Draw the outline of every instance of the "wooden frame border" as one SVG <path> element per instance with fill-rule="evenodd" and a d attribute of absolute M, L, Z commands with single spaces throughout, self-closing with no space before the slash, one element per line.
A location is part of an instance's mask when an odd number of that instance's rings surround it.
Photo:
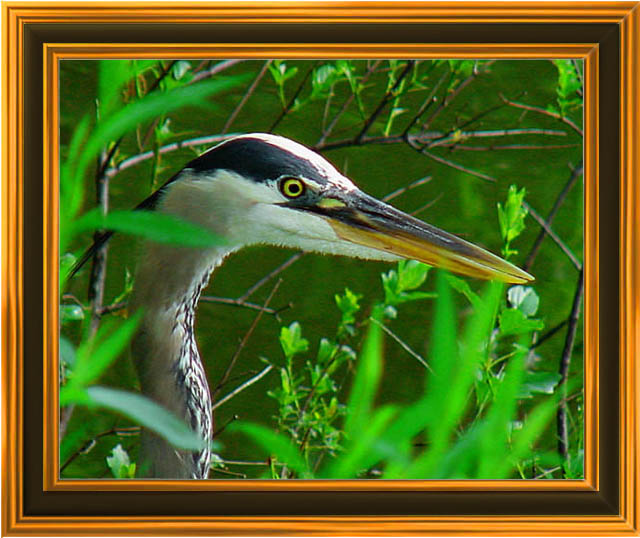
<path fill-rule="evenodd" d="M 640 356 L 640 274 L 640 128 L 639 91 L 640 9 L 635 2 L 573 4 L 556 2 L 539 2 L 504 5 L 499 3 L 372 3 L 298 4 L 287 2 L 233 4 L 219 2 L 207 4 L 130 4 L 12 3 L 3 5 L 4 46 L 3 51 L 3 131 L 2 219 L 3 354 L 2 375 L 3 401 L 3 534 L 184 534 L 186 526 L 192 533 L 264 534 L 268 533 L 335 534 L 565 534 L 638 534 L 638 394 L 640 375 L 637 361 Z M 23 283 L 22 179 L 25 154 L 23 146 L 23 32 L 26 24 L 41 22 L 124 22 L 216 22 L 332 22 L 439 22 L 616 23 L 621 28 L 620 195 L 620 328 L 620 513 L 612 516 L 556 516 L 352 517 L 154 517 L 53 517 L 25 516 L 22 500 L 22 421 Z M 597 350 L 597 311 L 588 305 L 598 304 L 597 290 L 598 214 L 597 189 L 591 190 L 587 179 L 585 214 L 585 261 L 586 349 Z M 551 481 L 555 489 L 598 489 L 598 461 L 595 442 L 587 454 L 585 481 Z M 515 44 L 511 47 L 499 46 L 505 57 L 548 57 L 554 46 Z M 483 47 L 492 58 L 501 55 L 484 44 L 463 46 L 443 45 L 439 52 L 444 56 L 482 55 L 478 48 Z M 574 53 L 597 66 L 597 46 L 564 46 L 566 54 Z M 472 489 L 524 489 L 517 482 L 475 481 Z M 598 126 L 597 101 L 589 100 L 585 112 L 585 126 Z M 586 151 L 585 178 L 596 177 L 598 153 Z M 57 153 L 45 151 L 45 178 L 57 173 Z M 43 270 L 45 289 L 57 291 L 57 267 Z M 597 403 L 598 384 L 596 376 L 587 379 L 587 402 Z M 73 49 L 81 58 L 89 51 L 78 44 L 49 48 L 60 55 Z M 598 438 L 597 413 L 592 413 L 586 424 L 588 438 Z M 44 105 L 46 122 L 51 126 L 57 112 L 47 93 Z M 66 487 L 53 477 L 50 464 L 43 485 L 51 489 Z M 586 148 L 597 148 L 597 129 L 587 128 Z M 470 482 L 454 481 L 434 487 L 469 490 Z M 57 216 L 55 197 L 45 204 L 45 220 Z M 588 70 L 586 86 L 597 92 L 596 68 Z M 45 451 L 54 449 L 55 429 L 48 428 Z M 410 56 L 407 48 L 383 46 L 390 58 L 389 48 L 400 57 Z M 140 45 L 139 54 L 158 55 L 156 47 Z M 188 46 L 174 47 L 174 53 L 195 56 Z M 395 485 L 387 489 L 416 490 L 416 483 Z M 174 486 L 201 489 L 184 483 L 166 482 L 159 489 Z M 45 310 L 45 331 L 57 315 Z M 128 50 L 110 45 L 109 49 L 130 55 L 135 45 Z M 270 49 L 265 55 L 284 54 L 285 49 Z M 47 196 L 51 196 L 53 184 L 45 182 Z M 585 360 L 597 362 L 597 355 L 585 354 Z M 45 237 L 52 237 L 53 227 L 45 227 Z M 345 56 L 345 45 L 334 54 Z M 44 253 L 55 261 L 55 250 Z M 325 56 L 330 50 L 315 46 Z M 308 50 L 297 56 L 312 57 Z M 51 305 L 51 292 L 44 303 Z M 44 410 L 49 417 L 53 405 Z M 92 489 L 85 480 L 83 489 Z M 100 482 L 100 490 L 110 487 Z M 293 489 L 311 489 L 293 485 Z"/>

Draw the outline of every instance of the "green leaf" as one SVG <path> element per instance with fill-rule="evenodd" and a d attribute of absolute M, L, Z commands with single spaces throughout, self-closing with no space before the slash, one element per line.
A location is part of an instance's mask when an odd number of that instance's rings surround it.
<path fill-rule="evenodd" d="M 544 328 L 543 320 L 527 318 L 520 310 L 514 308 L 510 308 L 502 311 L 499 316 L 499 322 L 500 332 L 502 336 L 521 334 L 540 330 Z"/>
<path fill-rule="evenodd" d="M 207 230 L 193 223 L 168 214 L 149 211 L 114 211 L 104 215 L 98 208 L 87 213 L 74 224 L 73 228 L 74 234 L 97 230 L 109 230 L 136 235 L 152 241 L 184 247 L 204 248 L 224 244 L 225 240 L 213 234 Z"/>
<path fill-rule="evenodd" d="M 85 317 L 83 308 L 79 305 L 75 304 L 64 304 L 60 306 L 60 320 L 62 324 L 63 324 L 69 321 L 77 321 L 81 320 Z"/>
<path fill-rule="evenodd" d="M 86 389 L 91 404 L 103 407 L 117 412 L 156 433 L 179 449 L 195 451 L 200 450 L 206 446 L 205 442 L 200 436 L 190 429 L 184 421 L 179 419 L 165 408 L 140 394 L 102 386 L 93 386 Z"/>
<path fill-rule="evenodd" d="M 445 273 L 445 277 L 451 288 L 465 296 L 474 307 L 479 307 L 481 299 L 476 293 L 471 290 L 469 283 L 465 280 L 449 273 Z"/>
<path fill-rule="evenodd" d="M 81 344 L 78 349 L 69 381 L 60 395 L 60 406 L 68 405 L 72 400 L 81 401 L 85 400 L 83 389 L 99 377 L 103 372 L 123 351 L 131 339 L 141 319 L 141 313 L 139 312 L 123 323 L 110 319 L 101 326 L 94 338 Z"/>
<path fill-rule="evenodd" d="M 499 220 L 502 238 L 507 244 L 520 235 L 525 227 L 524 220 L 527 214 L 527 210 L 523 207 L 523 202 L 526 191 L 523 187 L 520 191 L 515 185 L 510 185 L 505 205 L 498 203 L 498 208 Z"/>
<path fill-rule="evenodd" d="M 99 117 L 103 120 L 107 118 L 113 114 L 121 104 L 121 92 L 122 88 L 132 75 L 131 60 L 99 60 L 98 87 Z"/>
<path fill-rule="evenodd" d="M 121 444 L 117 444 L 112 450 L 111 455 L 106 457 L 106 461 L 108 466 L 112 472 L 113 476 L 118 479 L 131 478 L 135 478 L 135 472 L 136 464 L 131 462 L 128 453 L 123 448 Z"/>
<path fill-rule="evenodd" d="M 288 359 L 299 353 L 302 353 L 307 351 L 309 347 L 309 342 L 302 337 L 300 324 L 297 321 L 292 323 L 289 327 L 282 327 L 280 335 L 280 343 L 285 355 Z"/>
<path fill-rule="evenodd" d="M 350 395 L 348 407 L 349 412 L 345 422 L 345 431 L 348 437 L 353 438 L 359 435 L 364 429 L 369 420 L 375 397 L 382 373 L 382 331 L 379 323 L 369 323 L 368 332 L 363 345 Z M 383 314 L 377 306 L 372 313 L 371 317 L 379 321 Z"/>
<path fill-rule="evenodd" d="M 298 449 L 288 438 L 269 429 L 261 425 L 242 422 L 237 422 L 229 425 L 228 430 L 234 432 L 241 432 L 248 436 L 265 450 L 268 454 L 276 457 L 279 462 L 286 463 L 287 466 L 297 472 L 300 478 L 313 478 L 313 474 L 305 461 L 300 454 Z"/>
<path fill-rule="evenodd" d="M 74 367 L 76 360 L 76 351 L 72 343 L 65 337 L 61 335 L 59 341 L 59 354 L 61 362 L 66 365 L 70 367 Z"/>
<path fill-rule="evenodd" d="M 526 286 L 516 285 L 508 289 L 507 297 L 511 306 L 521 311 L 525 316 L 529 317 L 535 315 L 538 309 L 539 303 L 539 297 L 533 288 Z"/>
<path fill-rule="evenodd" d="M 191 69 L 191 62 L 186 60 L 178 60 L 173 66 L 171 74 L 174 80 L 181 80 Z"/>
<path fill-rule="evenodd" d="M 415 289 L 421 286 L 425 281 L 430 268 L 430 266 L 415 260 L 403 260 L 398 263 L 398 291 L 401 292 Z"/>
<path fill-rule="evenodd" d="M 371 464 L 372 459 L 380 459 L 386 451 L 386 446 L 378 441 L 397 413 L 397 406 L 383 406 L 375 411 L 354 437 L 350 436 L 350 441 L 343 454 L 324 471 L 323 478 L 336 479 L 344 479 L 355 478 Z"/>
<path fill-rule="evenodd" d="M 527 371 L 525 375 L 518 397 L 521 398 L 530 398 L 537 394 L 553 394 L 554 391 L 561 379 L 561 375 L 556 372 L 531 372 Z"/>
<path fill-rule="evenodd" d="M 147 95 L 141 99 L 125 106 L 97 124 L 89 137 L 77 163 L 70 163 L 74 171 L 73 186 L 81 183 L 90 164 L 93 163 L 99 152 L 111 142 L 118 139 L 122 135 L 133 129 L 139 124 L 163 115 L 183 106 L 201 106 L 206 103 L 209 96 L 232 88 L 248 78 L 244 76 L 239 76 L 214 79 L 187 86 L 182 86 L 163 93 L 155 92 Z M 76 215 L 81 200 L 74 199 L 73 203 L 68 207 L 63 206 L 60 210 L 68 212 L 71 216 Z"/>
<path fill-rule="evenodd" d="M 434 298 L 436 294 L 424 292 L 410 292 L 420 286 L 424 283 L 431 267 L 415 260 L 403 260 L 398 263 L 397 270 L 392 270 L 387 273 L 381 274 L 385 296 L 385 304 L 390 305 L 397 305 L 406 302 L 429 298 Z"/>

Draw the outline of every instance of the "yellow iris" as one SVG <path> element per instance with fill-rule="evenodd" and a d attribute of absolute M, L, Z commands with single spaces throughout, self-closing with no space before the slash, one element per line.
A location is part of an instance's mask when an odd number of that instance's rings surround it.
<path fill-rule="evenodd" d="M 304 193 L 305 189 L 304 183 L 300 180 L 296 178 L 286 178 L 281 182 L 280 187 L 282 193 L 286 196 L 290 198 L 295 198 L 300 196 Z"/>

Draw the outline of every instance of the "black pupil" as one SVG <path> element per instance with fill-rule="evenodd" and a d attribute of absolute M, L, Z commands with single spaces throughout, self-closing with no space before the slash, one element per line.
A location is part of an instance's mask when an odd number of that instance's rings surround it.
<path fill-rule="evenodd" d="M 290 194 L 295 195 L 295 194 L 299 194 L 301 190 L 300 184 L 294 181 L 291 181 L 288 186 L 288 190 Z"/>

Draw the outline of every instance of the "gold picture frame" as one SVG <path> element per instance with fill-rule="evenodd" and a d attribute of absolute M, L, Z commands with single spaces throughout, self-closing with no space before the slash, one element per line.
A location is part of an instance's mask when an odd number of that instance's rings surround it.
<path fill-rule="evenodd" d="M 185 4 L 122 3 L 71 4 L 57 3 L 7 3 L 3 5 L 4 54 L 2 221 L 3 349 L 3 534 L 148 535 L 223 534 L 638 534 L 638 394 L 640 343 L 640 214 L 640 123 L 639 96 L 640 4 L 634 2 L 568 3 L 458 3 L 348 2 L 299 4 L 292 2 L 241 3 L 220 2 Z M 57 413 L 58 227 L 58 61 L 67 58 L 217 58 L 332 58 L 466 58 L 579 58 L 585 60 L 585 479 L 581 480 L 505 481 L 300 481 L 174 481 L 58 480 L 58 417 Z M 281 42 L 274 40 L 249 40 L 245 43 L 137 43 L 128 39 L 120 42 L 33 40 L 40 30 L 98 25 L 116 37 L 123 26 L 151 29 L 165 25 L 217 24 L 240 28 L 248 36 L 251 28 L 309 25 L 340 27 L 374 25 L 462 25 L 476 29 L 503 23 L 530 25 L 543 31 L 550 25 L 618 29 L 618 43 L 599 41 L 579 42 L 463 43 Z M 309 494 L 325 500 L 327 495 L 400 496 L 418 501 L 422 493 L 441 493 L 510 495 L 531 494 L 541 501 L 539 512 L 474 515 L 467 509 L 442 514 L 362 516 L 355 504 L 352 512 L 337 515 L 258 513 L 206 516 L 136 514 L 119 515 L 112 510 L 101 514 L 64 512 L 68 494 L 98 495 L 126 503 L 152 492 L 162 494 L 168 491 L 186 492 L 189 496 L 226 491 L 246 500 L 250 494 Z M 617 442 L 617 505 L 610 505 L 611 473 L 603 466 L 603 426 L 599 411 L 608 385 L 602 381 L 604 334 L 601 330 L 603 261 L 601 237 L 613 230 L 620 235 L 618 316 Z M 42 267 L 26 267 L 25 252 L 35 247 L 26 243 L 25 220 L 34 195 L 24 192 L 28 158 L 37 150 L 24 143 L 31 109 L 26 109 L 27 94 L 42 96 L 41 246 Z M 602 80 L 619 85 L 619 151 L 613 156 L 599 133 L 605 119 L 601 104 Z M 33 448 L 27 442 L 25 398 L 43 392 L 42 473 L 32 477 Z M 42 387 L 27 387 L 24 367 L 25 323 L 41 326 L 42 347 Z M 618 215 L 605 222 L 601 207 L 604 188 L 603 162 L 619 166 Z M 24 288 L 38 270 L 43 288 L 42 320 L 25 320 Z M 558 497 L 598 505 L 593 514 L 558 511 L 551 506 Z M 55 508 L 41 512 L 26 495 L 40 487 Z M 608 60 L 612 50 L 619 55 L 619 79 L 613 80 L 602 63 L 605 48 Z M 38 88 L 35 74 L 43 78 Z"/>

